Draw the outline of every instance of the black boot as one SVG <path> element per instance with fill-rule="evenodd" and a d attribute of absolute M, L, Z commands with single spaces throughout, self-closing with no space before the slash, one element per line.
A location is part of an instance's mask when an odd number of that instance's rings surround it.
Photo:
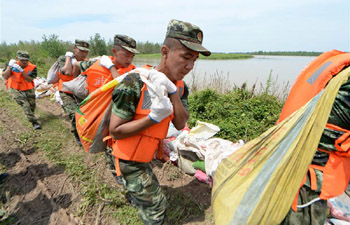
<path fill-rule="evenodd" d="M 38 123 L 36 122 L 32 124 L 35 131 L 36 130 L 41 129 L 41 125 Z"/>
<path fill-rule="evenodd" d="M 9 174 L 5 172 L 6 173 L 1 173 L 0 176 L 0 183 L 4 181 L 9 175 Z"/>
<path fill-rule="evenodd" d="M 123 185 L 123 177 L 121 176 L 116 176 L 118 175 L 114 172 L 112 172 L 113 176 L 119 185 Z"/>

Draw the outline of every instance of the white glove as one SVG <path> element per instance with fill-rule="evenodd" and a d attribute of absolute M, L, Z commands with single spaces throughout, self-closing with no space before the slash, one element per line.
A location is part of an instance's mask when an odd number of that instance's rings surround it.
<path fill-rule="evenodd" d="M 164 97 L 159 98 L 155 98 L 150 108 L 151 111 L 148 116 L 155 122 L 158 123 L 160 122 L 167 117 L 172 114 L 173 110 L 173 106 L 168 97 L 162 96 Z"/>
<path fill-rule="evenodd" d="M 12 59 L 9 61 L 9 62 L 8 66 L 12 67 L 15 63 L 16 65 L 16 60 Z"/>
<path fill-rule="evenodd" d="M 105 55 L 104 55 L 100 58 L 99 65 L 100 65 L 108 69 L 109 69 L 113 66 L 114 66 L 113 62 L 112 62 L 111 58 Z"/>
<path fill-rule="evenodd" d="M 16 64 L 14 64 L 11 66 L 12 68 L 17 70 L 21 72 L 25 71 L 20 67 L 22 66 L 19 66 L 19 65 L 15 63 Z"/>
<path fill-rule="evenodd" d="M 65 57 L 71 57 L 72 58 L 74 54 L 74 53 L 68 51 L 67 53 L 66 51 Z"/>
<path fill-rule="evenodd" d="M 168 94 L 174 94 L 177 92 L 177 88 L 175 84 L 168 79 L 166 75 L 154 69 L 152 69 L 149 74 L 149 79 L 153 85 L 158 86 L 164 85 L 166 87 Z"/>

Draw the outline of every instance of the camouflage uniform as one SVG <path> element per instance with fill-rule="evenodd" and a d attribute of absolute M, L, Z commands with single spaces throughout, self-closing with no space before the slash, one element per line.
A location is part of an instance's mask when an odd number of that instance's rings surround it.
<path fill-rule="evenodd" d="M 287 225 L 302 224 L 323 225 L 325 222 L 327 214 L 327 200 L 321 200 L 314 203 L 310 206 L 299 210 L 297 212 L 290 210 L 284 221 L 280 224 Z M 332 108 L 328 121 L 330 123 L 346 129 L 350 129 L 350 81 L 347 81 L 339 90 Z M 307 180 L 300 190 L 298 198 L 298 205 L 306 204 L 320 195 L 323 178 L 323 172 L 315 169 L 317 181 L 317 190 L 311 190 L 310 179 L 307 175 Z M 341 131 L 338 131 L 325 128 L 321 137 L 318 148 L 329 151 L 337 151 L 334 145 L 336 139 L 337 139 L 345 132 Z M 322 152 L 317 150 L 313 159 L 312 164 L 323 166 L 327 163 L 329 157 L 329 153 Z"/>
<path fill-rule="evenodd" d="M 35 91 L 33 87 L 33 89 L 25 90 L 19 90 L 11 88 L 9 88 L 9 91 L 12 97 L 22 108 L 26 116 L 27 120 L 33 124 L 33 125 L 38 124 L 37 118 L 35 117 L 34 113 L 36 106 Z M 17 57 L 20 59 L 29 60 L 29 53 L 25 51 L 17 51 Z M 31 78 L 35 79 L 37 76 L 37 69 L 36 66 L 30 74 L 28 74 Z M 3 70 L 4 71 L 7 69 L 8 65 L 7 63 L 5 67 Z"/>
<path fill-rule="evenodd" d="M 125 181 L 124 185 L 128 192 L 126 197 L 134 204 L 138 207 L 140 216 L 145 224 L 162 224 L 165 218 L 166 204 L 166 199 L 159 185 L 159 184 L 148 163 L 141 163 L 123 160 L 119 160 L 120 168 L 123 177 Z M 128 120 L 132 119 L 135 113 L 141 94 L 141 88 L 144 86 L 139 74 L 135 73 L 130 73 L 114 90 L 112 96 L 113 105 L 112 106 L 112 113 L 121 118 Z M 189 111 L 188 98 L 188 88 L 185 83 L 184 93 L 181 100 L 185 110 Z M 110 159 L 114 156 L 109 155 L 110 169 L 115 169 L 114 159 Z"/>
<path fill-rule="evenodd" d="M 66 93 L 64 92 L 60 92 L 60 97 L 63 103 L 62 107 L 65 113 L 68 117 L 71 124 L 72 125 L 71 130 L 72 133 L 75 134 L 77 133 L 76 127 L 75 116 L 75 111 L 77 107 L 80 103 L 80 99 L 76 98 L 73 94 Z"/>
<path fill-rule="evenodd" d="M 72 94 L 66 92 L 60 91 L 60 97 L 63 103 L 62 107 L 65 113 L 68 117 L 70 122 L 71 122 L 71 131 L 74 135 L 79 145 L 80 144 L 81 144 L 78 136 L 76 128 L 75 115 L 75 110 L 82 100 Z M 75 45 L 79 50 L 84 51 L 90 51 L 89 48 L 89 43 L 85 41 L 77 39 L 75 41 Z M 59 69 L 61 74 L 63 74 L 62 69 L 65 65 L 66 61 L 66 57 L 63 55 L 58 58 Z M 71 76 L 73 75 L 68 75 Z"/>
<path fill-rule="evenodd" d="M 140 216 L 145 224 L 162 224 L 165 222 L 166 214 L 166 198 L 161 189 L 157 180 L 150 167 L 149 163 L 143 163 L 119 159 L 120 170 L 124 179 L 124 185 L 127 190 L 127 196 L 131 201 L 138 208 Z M 131 73 L 123 79 L 123 81 L 113 90 L 112 97 L 112 114 L 124 120 L 132 120 L 136 112 L 137 106 L 139 102 L 143 85 L 140 75 L 136 73 Z M 170 20 L 165 38 L 171 38 L 176 39 L 186 47 L 192 50 L 208 56 L 212 53 L 201 45 L 202 43 L 203 34 L 200 28 L 192 24 L 176 20 Z M 181 97 L 181 101 L 185 110 L 189 112 L 188 99 L 188 89 L 185 84 L 183 97 Z M 147 95 L 144 95 L 144 101 L 147 101 L 146 97 L 151 98 Z"/>
<path fill-rule="evenodd" d="M 36 107 L 35 90 L 33 89 L 26 90 L 22 91 L 10 88 L 9 87 L 9 91 L 14 100 L 21 106 L 29 122 L 33 123 L 31 124 L 36 124 L 38 123 L 37 119 L 34 114 L 35 109 Z"/>

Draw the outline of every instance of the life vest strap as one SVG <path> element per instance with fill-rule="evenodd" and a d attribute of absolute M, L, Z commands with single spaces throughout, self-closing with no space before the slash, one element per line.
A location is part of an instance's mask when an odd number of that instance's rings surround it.
<path fill-rule="evenodd" d="M 345 129 L 340 127 L 333 124 L 327 123 L 326 128 L 339 131 L 343 131 L 344 133 L 339 138 L 335 140 L 335 148 L 339 151 L 334 151 L 333 153 L 339 156 L 350 157 L 350 150 L 349 152 L 350 146 L 350 130 Z"/>
<path fill-rule="evenodd" d="M 115 167 L 117 176 L 121 176 L 120 164 L 119 163 L 119 158 L 115 157 Z"/>

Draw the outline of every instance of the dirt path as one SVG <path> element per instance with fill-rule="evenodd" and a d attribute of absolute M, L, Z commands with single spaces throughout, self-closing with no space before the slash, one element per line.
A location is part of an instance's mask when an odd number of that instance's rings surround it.
<path fill-rule="evenodd" d="M 8 199 L 3 199 L 6 213 L 4 217 L 8 217 L 7 222 L 15 221 L 15 224 L 83 224 L 78 217 L 76 217 L 69 211 L 69 207 L 72 203 L 79 195 L 80 191 L 70 183 L 68 182 L 69 178 L 62 169 L 54 165 L 34 147 L 33 140 L 21 140 L 18 136 L 19 133 L 33 133 L 31 129 L 21 124 L 16 117 L 11 116 L 10 111 L 3 107 L 0 110 L 0 122 L 2 131 L 0 137 L 0 163 L 10 175 L 1 186 L 1 197 L 7 196 Z M 4 89 L 2 83 L 0 88 Z"/>
<path fill-rule="evenodd" d="M 36 132 L 21 122 L 11 114 L 11 110 L 1 105 L 0 112 L 0 167 L 11 175 L 4 182 L 0 184 L 1 204 L 0 224 L 33 224 L 37 225 L 76 224 L 119 224 L 104 210 L 104 205 L 96 206 L 95 212 L 85 215 L 78 215 L 77 210 L 82 202 L 81 192 L 82 188 L 79 184 L 73 181 L 70 176 L 66 174 L 64 168 L 57 166 L 48 160 L 44 153 L 35 147 L 35 138 L 26 139 L 25 134 L 31 137 L 39 137 L 44 132 L 48 132 L 48 128 Z M 174 204 L 178 204 L 176 197 L 180 192 L 184 200 L 189 196 L 195 200 L 195 207 L 200 209 L 199 215 L 192 216 L 191 208 L 185 207 L 189 212 L 182 218 L 185 222 L 179 224 L 213 224 L 213 218 L 207 218 L 206 211 L 211 211 L 210 204 L 210 189 L 208 185 L 200 183 L 193 178 L 178 171 L 172 166 L 160 163 L 153 163 L 154 170 L 164 190 L 169 198 L 168 202 L 171 208 Z M 47 99 L 37 99 L 37 109 L 47 112 L 56 117 L 63 117 L 63 112 L 58 103 L 51 102 Z M 102 167 L 100 175 L 107 184 L 115 186 L 115 182 L 108 170 Z M 82 152 L 80 148 L 74 144 L 73 136 L 67 147 L 62 147 L 61 151 L 74 152 Z M 89 155 L 86 155 L 87 161 L 92 165 L 99 164 L 89 159 Z M 3 81 L 0 80 L 0 95 L 4 88 Z M 46 118 L 38 118 L 41 123 Z M 65 121 L 65 125 L 69 128 L 69 123 Z M 106 166 L 104 162 L 101 167 Z"/>

